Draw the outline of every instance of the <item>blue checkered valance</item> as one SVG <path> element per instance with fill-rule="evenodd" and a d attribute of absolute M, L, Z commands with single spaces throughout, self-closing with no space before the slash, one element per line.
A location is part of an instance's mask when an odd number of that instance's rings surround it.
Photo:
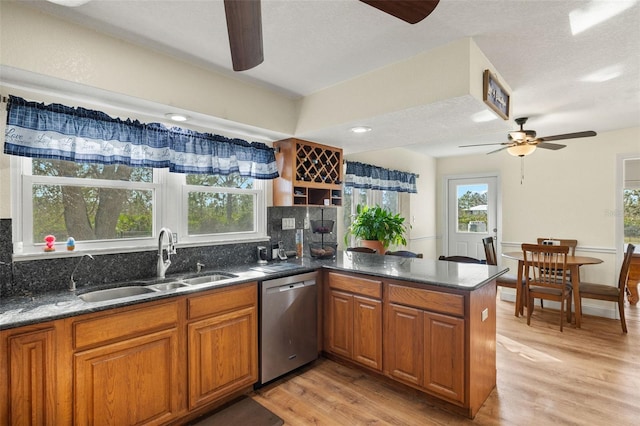
<path fill-rule="evenodd" d="M 346 170 L 344 184 L 347 187 L 383 190 L 399 192 L 417 193 L 416 181 L 417 175 L 412 173 L 397 171 L 362 163 L 349 161 L 346 164 Z"/>
<path fill-rule="evenodd" d="M 46 158 L 84 163 L 121 164 L 138 167 L 168 168 L 172 172 L 181 173 L 226 175 L 234 173 L 258 179 L 275 179 L 278 175 L 273 149 L 262 143 L 227 138 L 219 135 L 205 133 L 154 123 L 145 124 L 138 121 L 113 118 L 102 112 L 53 104 L 32 102 L 10 95 L 4 147 L 5 154 L 37 158 Z"/>

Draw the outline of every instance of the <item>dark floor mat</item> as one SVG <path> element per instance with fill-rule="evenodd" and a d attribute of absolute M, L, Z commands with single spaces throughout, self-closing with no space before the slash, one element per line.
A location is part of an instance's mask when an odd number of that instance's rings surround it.
<path fill-rule="evenodd" d="M 189 424 L 192 426 L 279 426 L 284 424 L 283 420 L 261 405 L 249 397 L 245 398 L 205 418 L 199 419 L 195 422 Z"/>

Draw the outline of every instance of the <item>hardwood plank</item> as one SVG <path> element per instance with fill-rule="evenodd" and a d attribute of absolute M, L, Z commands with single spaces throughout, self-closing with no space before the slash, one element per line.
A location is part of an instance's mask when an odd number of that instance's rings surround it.
<path fill-rule="evenodd" d="M 313 365 L 253 393 L 252 397 L 284 420 L 286 425 L 455 425 L 478 424 L 486 425 L 545 424 L 595 425 L 600 424 L 635 425 L 638 419 L 637 403 L 640 386 L 640 307 L 626 304 L 628 334 L 621 333 L 619 321 L 598 317 L 584 316 L 580 330 L 568 324 L 562 333 L 557 328 L 557 311 L 537 308 L 530 326 L 526 326 L 526 318 L 513 316 L 513 303 L 497 300 L 497 385 L 473 421 L 441 409 L 428 398 L 400 385 L 382 381 L 363 371 L 345 366 L 326 359 L 320 359 Z"/>

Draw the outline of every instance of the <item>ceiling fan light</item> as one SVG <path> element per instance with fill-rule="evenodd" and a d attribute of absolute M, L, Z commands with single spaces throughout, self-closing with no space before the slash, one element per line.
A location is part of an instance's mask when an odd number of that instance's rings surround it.
<path fill-rule="evenodd" d="M 513 132 L 509 132 L 509 136 L 510 136 L 512 140 L 519 141 L 525 140 L 526 136 L 527 136 L 525 132 L 523 131 L 511 131 Z"/>
<path fill-rule="evenodd" d="M 536 146 L 535 145 L 525 144 L 519 144 L 507 148 L 507 151 L 510 155 L 515 156 L 522 157 L 528 155 L 532 153 L 536 150 Z"/>

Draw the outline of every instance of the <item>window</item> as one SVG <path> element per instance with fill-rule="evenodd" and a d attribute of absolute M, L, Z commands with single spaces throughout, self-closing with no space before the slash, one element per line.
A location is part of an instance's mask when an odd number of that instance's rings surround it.
<path fill-rule="evenodd" d="M 258 180 L 241 176 L 237 173 L 226 176 L 208 175 L 184 175 L 185 183 L 183 189 L 182 217 L 187 219 L 182 221 L 184 238 L 190 241 L 219 240 L 235 239 L 242 236 L 246 237 L 264 235 L 264 222 L 258 219 L 267 215 L 258 213 L 264 211 L 263 184 Z"/>
<path fill-rule="evenodd" d="M 43 251 L 47 234 L 55 236 L 58 247 L 72 236 L 83 249 L 101 249 L 112 251 L 130 248 L 155 247 L 156 231 L 165 226 L 178 233 L 179 243 L 201 243 L 259 238 L 265 235 L 265 207 L 262 181 L 246 178 L 236 174 L 228 176 L 194 175 L 174 174 L 165 169 L 137 168 L 121 165 L 81 164 L 57 160 L 19 158 L 13 157 L 15 174 L 13 194 L 14 217 L 19 218 L 14 228 L 15 240 L 20 242 L 15 253 L 38 253 Z"/>
<path fill-rule="evenodd" d="M 628 159 L 624 160 L 624 187 L 623 189 L 624 243 L 632 243 L 636 245 L 640 244 L 640 159 Z"/>
<path fill-rule="evenodd" d="M 488 184 L 466 184 L 457 186 L 456 190 L 457 194 L 457 232 L 482 233 L 487 233 L 487 228 Z"/>
<path fill-rule="evenodd" d="M 399 193 L 395 191 L 377 190 L 356 188 L 349 186 L 345 186 L 343 193 L 344 216 L 343 218 L 345 229 L 351 225 L 351 219 L 356 213 L 357 205 L 378 205 L 396 214 L 401 213 L 400 204 Z M 355 245 L 355 240 L 352 239 L 348 245 L 351 246 Z"/>

